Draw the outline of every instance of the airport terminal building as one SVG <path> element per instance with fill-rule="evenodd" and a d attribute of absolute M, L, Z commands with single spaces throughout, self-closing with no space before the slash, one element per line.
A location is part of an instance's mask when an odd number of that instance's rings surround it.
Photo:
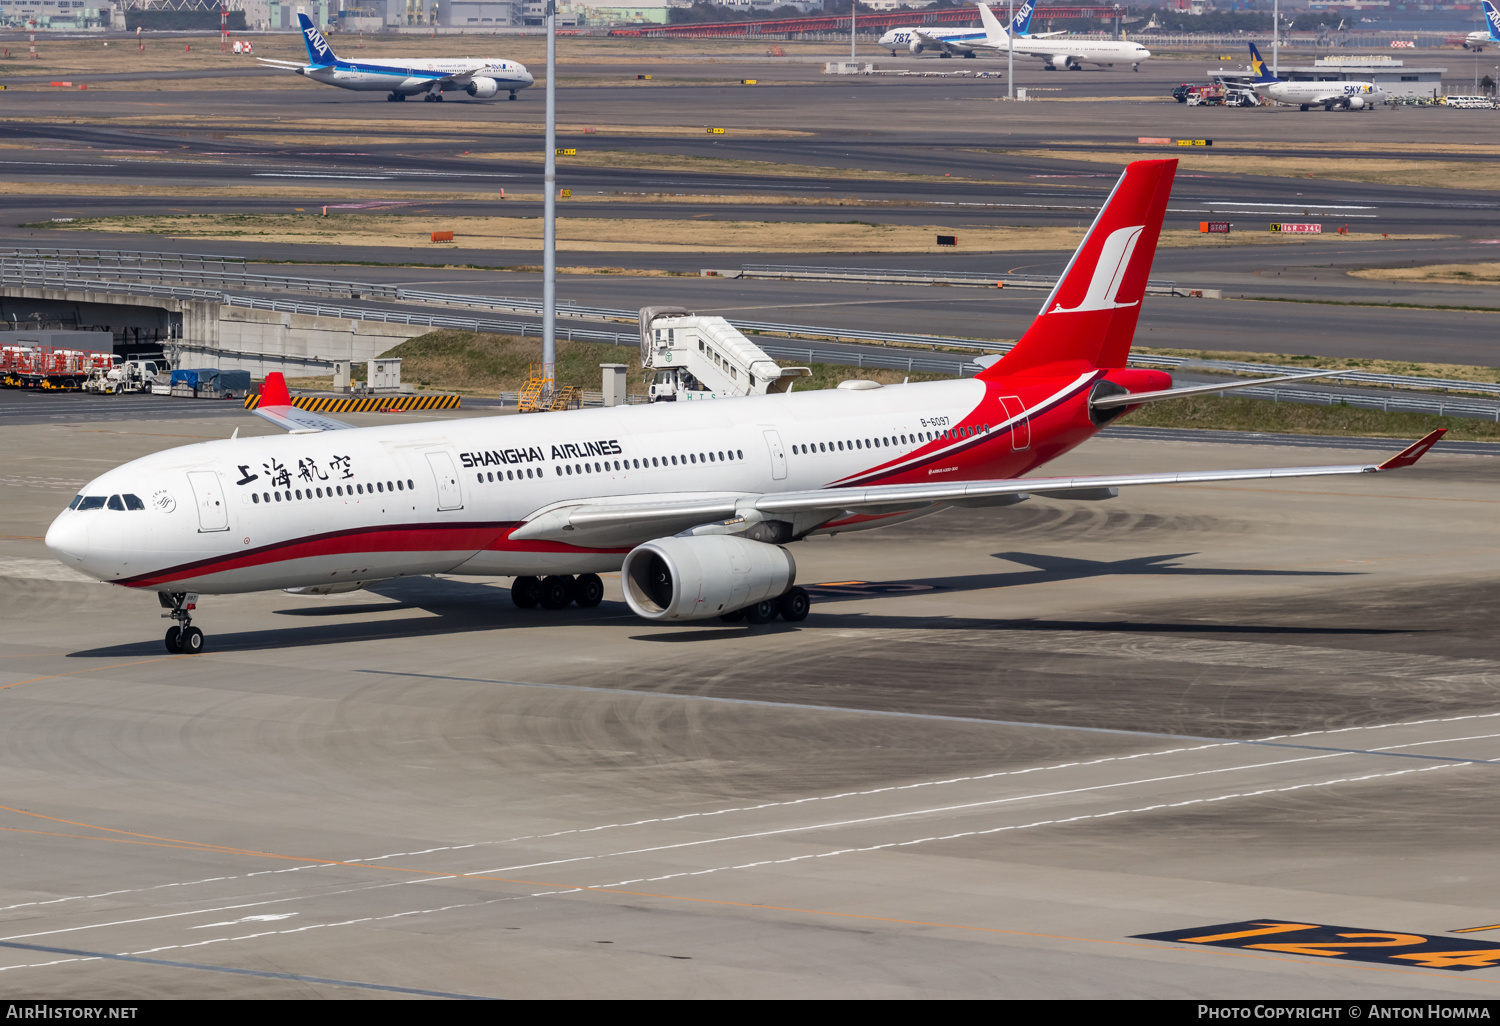
<path fill-rule="evenodd" d="M 1311 66 L 1281 65 L 1278 74 L 1284 80 L 1298 82 L 1326 81 L 1331 82 L 1364 81 L 1372 82 L 1391 96 L 1439 97 L 1443 94 L 1442 78 L 1448 69 L 1444 67 L 1408 67 L 1403 60 L 1380 56 L 1318 58 Z M 1236 73 L 1210 70 L 1215 81 L 1227 86 L 1247 86 L 1254 77 L 1248 69 Z"/>

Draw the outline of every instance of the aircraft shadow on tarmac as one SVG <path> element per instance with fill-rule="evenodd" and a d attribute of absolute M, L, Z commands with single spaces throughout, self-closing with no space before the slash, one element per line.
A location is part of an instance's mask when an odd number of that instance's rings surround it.
<path fill-rule="evenodd" d="M 838 602 L 931 592 L 969 592 L 1117 575 L 1325 577 L 1352 576 L 1358 572 L 1196 567 L 1177 566 L 1172 563 L 1194 553 L 1178 553 L 1104 561 L 1032 553 L 1002 552 L 993 557 L 1030 566 L 1030 570 L 914 580 L 873 582 L 857 581 L 807 586 L 814 597 L 813 626 L 862 629 L 924 628 L 1222 634 L 1313 635 L 1402 633 L 1395 630 L 1200 622 L 1076 621 L 833 612 L 827 607 Z M 323 621 L 336 617 L 375 617 L 379 618 L 230 633 L 214 630 L 212 603 L 199 615 L 209 627 L 210 652 L 259 650 L 548 626 L 612 622 L 635 618 L 621 602 L 607 602 L 592 610 L 570 609 L 558 612 L 515 609 L 507 588 L 441 577 L 413 577 L 382 582 L 366 590 L 391 600 L 383 603 L 301 600 L 309 604 L 275 610 L 276 615 Z M 713 620 L 661 626 L 631 639 L 661 642 L 707 642 L 744 635 L 748 629 L 771 634 L 798 631 L 802 626 L 776 622 L 752 629 L 742 624 L 723 628 Z M 151 638 L 132 643 L 74 652 L 71 657 L 135 657 L 160 654 L 160 641 Z M 416 617 L 389 618 L 402 611 L 421 611 Z"/>

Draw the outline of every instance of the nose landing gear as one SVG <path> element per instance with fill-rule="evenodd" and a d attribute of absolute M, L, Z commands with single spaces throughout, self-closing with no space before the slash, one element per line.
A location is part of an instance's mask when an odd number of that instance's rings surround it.
<path fill-rule="evenodd" d="M 161 614 L 178 622 L 167 631 L 164 641 L 166 649 L 170 654 L 198 654 L 203 650 L 204 636 L 202 631 L 191 625 L 191 613 L 196 607 L 197 593 L 180 593 L 158 592 L 159 604 L 169 611 Z"/>

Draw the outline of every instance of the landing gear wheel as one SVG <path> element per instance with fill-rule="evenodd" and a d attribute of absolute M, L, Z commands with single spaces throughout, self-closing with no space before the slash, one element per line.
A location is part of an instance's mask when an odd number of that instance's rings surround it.
<path fill-rule="evenodd" d="M 169 653 L 178 654 L 182 653 L 181 640 L 181 628 L 175 625 L 168 629 L 165 636 L 164 643 L 166 649 Z"/>
<path fill-rule="evenodd" d="M 769 623 L 775 616 L 777 612 L 777 602 L 773 599 L 768 599 L 748 607 L 743 610 L 746 622 L 753 625 Z"/>
<path fill-rule="evenodd" d="M 204 635 L 200 629 L 190 626 L 183 629 L 180 636 L 180 651 L 184 654 L 201 654 L 204 644 Z"/>
<path fill-rule="evenodd" d="M 745 614 L 743 610 L 737 610 L 732 612 L 720 615 L 718 619 L 722 622 L 731 624 L 740 623 L 745 620 Z"/>
<path fill-rule="evenodd" d="M 533 576 L 516 577 L 511 590 L 512 601 L 517 608 L 524 609 L 533 609 L 541 602 L 541 581 Z"/>
<path fill-rule="evenodd" d="M 602 579 L 597 574 L 583 574 L 576 579 L 574 593 L 574 600 L 580 608 L 593 608 L 598 606 L 602 601 L 604 590 Z"/>
<path fill-rule="evenodd" d="M 800 622 L 808 616 L 810 609 L 810 598 L 806 590 L 800 587 L 794 587 L 777 599 L 777 610 L 783 620 L 789 622 Z"/>
<path fill-rule="evenodd" d="M 572 601 L 574 592 L 574 583 L 573 578 L 561 575 L 555 575 L 544 578 L 540 583 L 540 604 L 544 609 L 553 610 L 559 610 L 564 608 Z"/>
<path fill-rule="evenodd" d="M 516 93 L 513 90 L 509 95 L 509 101 L 516 101 L 518 98 Z"/>

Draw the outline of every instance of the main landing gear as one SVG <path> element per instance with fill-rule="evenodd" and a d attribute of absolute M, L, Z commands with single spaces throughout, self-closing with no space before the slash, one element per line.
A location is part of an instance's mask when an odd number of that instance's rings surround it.
<path fill-rule="evenodd" d="M 406 94 L 395 92 L 394 91 L 388 95 L 387 100 L 389 102 L 404 102 L 407 98 Z"/>
<path fill-rule="evenodd" d="M 786 622 L 800 622 L 808 616 L 810 609 L 810 597 L 804 588 L 795 586 L 778 598 L 765 600 L 754 605 L 720 616 L 721 621 L 727 623 L 738 623 L 743 622 L 753 625 L 765 624 L 779 616 Z"/>
<path fill-rule="evenodd" d="M 539 607 L 550 610 L 560 610 L 574 603 L 583 608 L 595 608 L 601 603 L 603 596 L 603 581 L 598 575 L 589 573 L 575 577 L 564 575 L 554 575 L 539 579 L 533 576 L 516 577 L 511 592 L 513 602 L 518 608 L 529 609 Z"/>
<path fill-rule="evenodd" d="M 178 622 L 167 631 L 164 641 L 167 652 L 174 654 L 198 654 L 203 650 L 204 636 L 202 631 L 191 625 L 191 613 L 196 607 L 197 593 L 180 593 L 158 592 L 160 605 L 169 611 L 162 614 L 163 618 L 170 618 Z"/>

